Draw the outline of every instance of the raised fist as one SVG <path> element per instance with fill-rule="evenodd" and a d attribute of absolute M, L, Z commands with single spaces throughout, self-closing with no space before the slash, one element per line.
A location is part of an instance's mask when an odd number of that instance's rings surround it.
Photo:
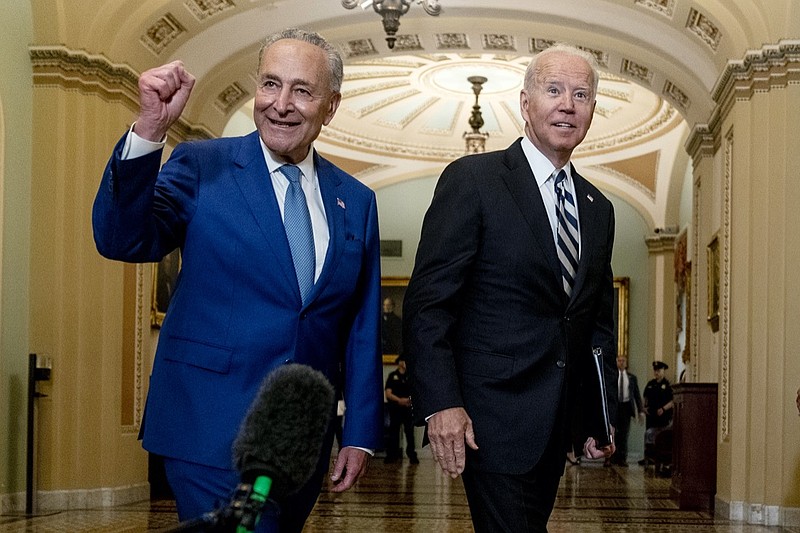
<path fill-rule="evenodd" d="M 137 134 L 145 139 L 156 142 L 161 141 L 172 124 L 177 121 L 184 109 L 196 80 L 185 68 L 181 61 L 174 61 L 165 65 L 148 70 L 141 74 L 138 82 L 140 107 L 139 114 L 134 130 Z"/>

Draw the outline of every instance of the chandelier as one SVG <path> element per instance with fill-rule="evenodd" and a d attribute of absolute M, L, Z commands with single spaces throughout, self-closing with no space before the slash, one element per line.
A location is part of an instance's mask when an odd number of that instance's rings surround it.
<path fill-rule="evenodd" d="M 468 122 L 473 131 L 464 132 L 463 136 L 466 142 L 466 154 L 481 153 L 485 151 L 485 144 L 490 134 L 480 131 L 484 124 L 478 100 L 483 84 L 487 82 L 487 78 L 482 76 L 471 76 L 466 79 L 472 86 L 472 90 L 475 95 L 475 103 L 472 108 L 472 112 Z"/>
<path fill-rule="evenodd" d="M 371 5 L 375 12 L 381 15 L 384 29 L 387 36 L 386 40 L 389 48 L 393 50 L 396 39 L 395 35 L 399 28 L 400 24 L 400 17 L 405 14 L 409 10 L 412 0 L 342 0 L 342 6 L 350 10 L 359 7 L 365 10 Z M 426 13 L 433 16 L 438 16 L 441 11 L 441 7 L 438 0 L 416 0 L 416 3 L 422 5 Z"/>

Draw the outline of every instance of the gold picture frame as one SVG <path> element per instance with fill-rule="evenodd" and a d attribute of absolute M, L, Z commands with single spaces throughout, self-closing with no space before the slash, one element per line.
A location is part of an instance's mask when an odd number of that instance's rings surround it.
<path fill-rule="evenodd" d="M 181 257 L 179 249 L 175 249 L 167 255 L 158 263 L 153 264 L 153 277 L 151 305 L 151 327 L 156 328 L 160 328 L 165 317 L 175 286 L 181 266 Z"/>
<path fill-rule="evenodd" d="M 614 286 L 614 320 L 616 328 L 615 334 L 617 343 L 617 355 L 628 358 L 628 316 L 630 277 L 615 277 L 613 282 Z"/>
<path fill-rule="evenodd" d="M 409 282 L 409 277 L 402 277 L 386 276 L 381 278 L 381 306 L 383 306 L 383 302 L 387 297 L 393 299 L 395 306 L 394 312 L 402 319 L 403 315 L 403 301 L 406 289 Z M 399 354 L 393 353 L 382 353 L 383 364 L 394 365 Z"/>
<path fill-rule="evenodd" d="M 617 354 L 628 358 L 628 333 L 630 277 L 615 277 L 613 282 L 614 286 L 614 312 L 615 334 L 617 345 Z M 403 300 L 409 281 L 409 277 L 383 277 L 381 281 L 381 304 L 387 296 L 392 298 L 395 303 L 395 311 L 402 320 Z M 383 354 L 383 364 L 394 364 L 398 354 Z"/>
<path fill-rule="evenodd" d="M 707 276 L 708 292 L 707 311 L 708 309 L 707 319 L 713 332 L 718 331 L 719 327 L 720 264 L 719 263 L 719 243 L 718 236 L 716 233 L 707 247 Z"/>

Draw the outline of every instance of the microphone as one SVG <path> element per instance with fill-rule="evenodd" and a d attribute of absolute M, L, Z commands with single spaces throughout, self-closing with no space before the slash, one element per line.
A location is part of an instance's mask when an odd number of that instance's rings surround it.
<path fill-rule="evenodd" d="M 268 497 L 279 500 L 300 490 L 313 474 L 316 468 L 335 403 L 335 395 L 333 387 L 324 374 L 303 364 L 286 364 L 270 372 L 264 380 L 241 425 L 232 447 L 234 465 L 240 473 L 241 480 L 228 506 L 209 513 L 169 531 L 211 531 L 244 533 L 253 532 Z"/>
<path fill-rule="evenodd" d="M 253 505 L 246 506 L 237 533 L 253 531 L 267 497 L 279 499 L 297 492 L 315 472 L 335 400 L 334 388 L 323 374 L 305 365 L 289 364 L 278 368 L 268 375 L 244 420 L 232 447 L 234 463 L 240 473 L 242 482 L 253 486 Z"/>
<path fill-rule="evenodd" d="M 239 433 L 233 444 L 234 464 L 239 471 L 244 482 L 251 484 L 257 477 L 267 475 L 272 481 L 272 495 L 279 499 L 297 492 L 308 480 L 316 469 L 324 437 L 328 428 L 335 400 L 334 388 L 323 374 L 305 365 L 297 364 L 287 364 L 276 369 L 268 375 L 242 423 Z"/>

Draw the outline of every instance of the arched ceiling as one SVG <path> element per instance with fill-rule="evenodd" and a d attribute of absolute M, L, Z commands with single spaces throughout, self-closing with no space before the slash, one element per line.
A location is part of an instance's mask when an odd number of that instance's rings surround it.
<path fill-rule="evenodd" d="M 318 149 L 374 188 L 411 178 L 438 174 L 445 163 L 463 153 L 463 137 L 475 98 L 465 77 L 478 74 L 489 78 L 479 98 L 491 149 L 501 149 L 521 134 L 518 98 L 522 74 L 533 53 L 561 39 L 585 48 L 597 57 L 603 70 L 595 119 L 587 139 L 575 154 L 598 184 L 630 201 L 654 226 L 671 222 L 678 202 L 670 182 L 684 177 L 686 157 L 677 157 L 690 127 L 707 122 L 714 106 L 711 94 L 729 60 L 741 60 L 747 51 L 798 33 L 796 0 L 489 0 L 441 0 L 441 16 L 429 17 L 416 2 L 402 18 L 396 48 L 388 49 L 379 16 L 371 10 L 345 10 L 338 0 L 85 0 L 32 0 L 37 45 L 60 45 L 98 55 L 138 71 L 179 58 L 199 80 L 183 118 L 218 134 L 252 129 L 250 110 L 259 41 L 267 34 L 291 25 L 318 31 L 339 48 L 345 60 L 346 78 L 340 110 L 317 144 Z"/>

